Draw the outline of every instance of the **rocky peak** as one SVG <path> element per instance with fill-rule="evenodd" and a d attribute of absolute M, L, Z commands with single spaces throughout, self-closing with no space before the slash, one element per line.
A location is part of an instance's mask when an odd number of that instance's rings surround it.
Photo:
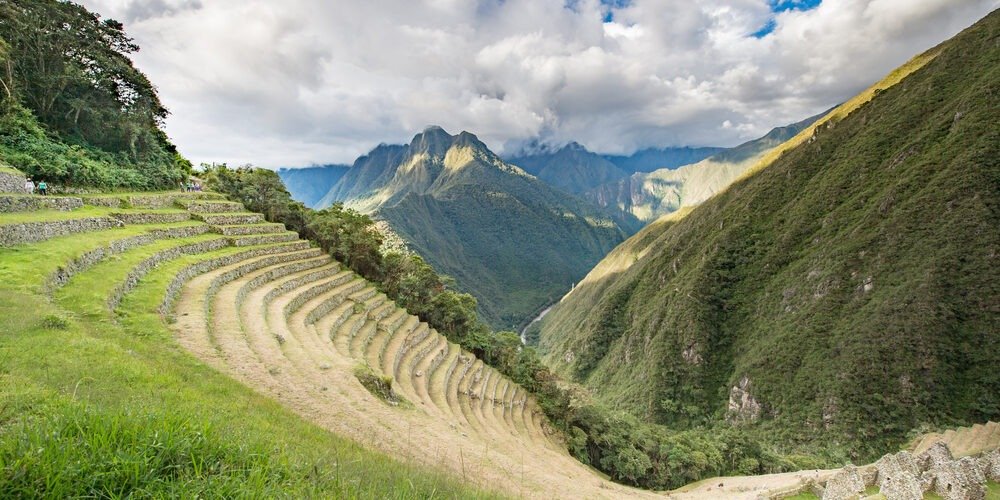
<path fill-rule="evenodd" d="M 452 145 L 455 138 L 449 134 L 442 128 L 438 126 L 429 126 L 422 132 L 414 136 L 410 144 L 410 149 L 411 153 L 416 154 L 425 153 L 433 157 L 438 157 L 443 156 Z"/>

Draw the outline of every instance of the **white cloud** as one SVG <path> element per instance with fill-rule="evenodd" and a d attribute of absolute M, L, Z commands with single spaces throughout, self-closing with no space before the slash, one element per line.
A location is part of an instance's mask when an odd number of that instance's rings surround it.
<path fill-rule="evenodd" d="M 195 161 L 224 161 L 272 166 L 350 161 L 380 142 L 402 142 L 428 124 L 438 124 L 450 131 L 470 130 L 498 151 L 536 137 L 555 142 L 577 141 L 600 152 L 628 152 L 640 147 L 678 145 L 732 145 L 826 109 L 861 90 L 910 57 L 951 36 L 1000 5 L 999 0 L 826 0 L 814 10 L 771 13 L 767 0 L 635 0 L 613 11 L 613 22 L 603 23 L 607 8 L 596 0 L 387 0 L 374 2 L 307 0 L 83 0 L 85 6 L 123 22 L 142 47 L 135 61 L 159 87 L 163 101 L 173 111 L 166 128 L 183 153 Z M 761 40 L 750 36 L 774 18 L 775 31 Z"/>

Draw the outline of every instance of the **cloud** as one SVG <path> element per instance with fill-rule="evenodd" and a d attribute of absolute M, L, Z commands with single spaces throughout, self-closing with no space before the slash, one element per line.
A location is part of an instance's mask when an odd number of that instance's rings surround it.
<path fill-rule="evenodd" d="M 648 146 L 695 145 L 732 145 L 812 115 L 852 96 L 916 54 L 951 36 L 1000 5 L 997 0 L 655 0 L 385 0 L 377 2 L 288 0 L 279 3 L 262 0 L 83 0 L 87 7 L 123 21 L 142 48 L 134 59 L 158 87 L 171 112 L 166 131 L 193 161 L 223 161 L 271 166 L 348 162 L 380 142 L 403 142 L 428 124 L 474 132 L 495 150 L 510 150 L 535 138 L 555 144 L 574 140 L 600 152 L 621 153 Z"/>

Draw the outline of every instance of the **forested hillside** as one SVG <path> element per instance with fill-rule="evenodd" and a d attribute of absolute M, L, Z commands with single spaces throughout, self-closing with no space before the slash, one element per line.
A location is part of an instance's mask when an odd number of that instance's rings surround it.
<path fill-rule="evenodd" d="M 84 186 L 110 188 L 152 189 L 175 188 L 190 172 L 190 163 L 179 155 L 161 127 L 168 113 L 146 76 L 132 65 L 128 55 L 140 50 L 117 21 L 104 19 L 76 4 L 51 0 L 25 1 L 0 1 L 0 148 L 0 159 L 38 179 L 70 187 Z"/>
<path fill-rule="evenodd" d="M 593 389 L 604 402 L 676 429 L 723 422 L 767 431 L 776 443 L 838 447 L 868 459 L 900 443 L 909 431 L 922 425 L 970 424 L 1000 417 L 1000 391 L 995 367 L 1000 365 L 1000 268 L 996 259 L 1000 251 L 1000 133 L 996 125 L 1000 109 L 1000 13 L 994 12 L 955 38 L 913 59 L 873 88 L 852 99 L 771 153 L 726 191 L 688 212 L 652 225 L 618 248 L 544 319 L 540 342 L 550 366 Z"/>

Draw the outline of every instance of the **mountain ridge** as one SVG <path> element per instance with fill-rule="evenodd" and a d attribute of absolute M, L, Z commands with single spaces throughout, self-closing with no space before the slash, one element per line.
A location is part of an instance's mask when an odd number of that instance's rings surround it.
<path fill-rule="evenodd" d="M 727 189 L 688 212 L 660 219 L 617 248 L 542 320 L 540 344 L 550 366 L 593 389 L 604 402 L 678 429 L 711 423 L 761 427 L 783 445 L 843 446 L 857 457 L 873 457 L 904 440 L 907 432 L 923 424 L 974 423 L 1000 415 L 1000 381 L 986 368 L 1000 364 L 996 351 L 986 347 L 1000 341 L 1000 281 L 995 260 L 1000 251 L 998 137 L 995 125 L 1000 65 L 995 47 L 1000 16 L 996 11 L 956 37 L 920 55 L 767 154 Z"/>
<path fill-rule="evenodd" d="M 384 221 L 438 271 L 454 278 L 461 289 L 478 297 L 481 316 L 496 328 L 514 328 L 529 321 L 531 313 L 560 296 L 611 248 L 639 228 L 636 220 L 590 206 L 587 202 L 555 189 L 518 167 L 506 162 L 487 148 L 475 135 L 465 131 L 454 136 L 433 125 L 415 135 L 409 144 L 401 146 L 380 146 L 358 160 L 317 206 L 322 207 L 337 202 Z"/>

